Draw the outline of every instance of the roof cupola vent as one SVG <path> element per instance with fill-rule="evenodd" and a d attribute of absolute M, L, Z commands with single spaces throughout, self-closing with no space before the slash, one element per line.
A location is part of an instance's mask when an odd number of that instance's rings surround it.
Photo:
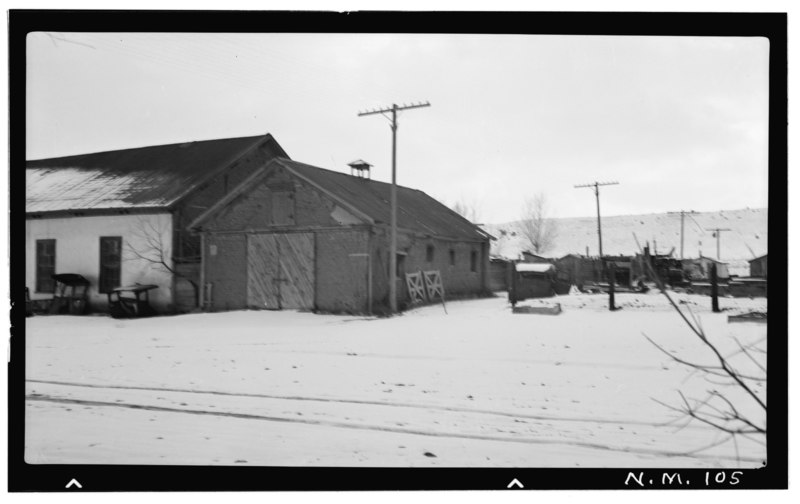
<path fill-rule="evenodd" d="M 370 169 L 373 165 L 370 164 L 365 161 L 359 159 L 347 164 L 351 167 L 351 175 L 356 177 L 370 179 Z"/>

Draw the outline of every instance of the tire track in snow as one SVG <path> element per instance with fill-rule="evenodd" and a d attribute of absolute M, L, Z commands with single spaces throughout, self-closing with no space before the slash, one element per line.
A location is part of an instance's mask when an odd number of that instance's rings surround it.
<path fill-rule="evenodd" d="M 480 357 L 463 356 L 451 357 L 427 355 L 418 355 L 410 354 L 406 355 L 371 353 L 358 353 L 357 356 L 381 359 L 419 360 L 448 362 L 461 361 L 500 362 L 508 362 L 522 364 L 545 365 L 556 365 L 554 360 Z M 651 371 L 660 368 L 660 365 L 629 364 L 614 362 L 602 363 L 592 362 L 562 361 L 557 365 L 567 367 L 579 367 L 619 369 L 639 371 Z M 321 355 L 339 357 L 352 357 L 346 353 L 309 350 L 279 350 L 272 353 L 279 354 Z M 273 346 L 273 343 L 242 343 L 230 346 Z"/>
<path fill-rule="evenodd" d="M 525 438 L 514 438 L 472 434 L 449 433 L 361 424 L 322 420 L 289 418 L 241 413 L 175 408 L 127 403 L 120 403 L 75 399 L 58 398 L 41 395 L 39 396 L 26 396 L 26 400 L 87 406 L 121 408 L 170 413 L 178 413 L 232 418 L 331 427 L 426 436 L 498 442 L 507 442 L 537 445 L 565 445 L 591 449 L 638 454 L 671 457 L 684 457 L 715 460 L 727 459 L 738 462 L 749 462 L 760 463 L 762 458 L 729 457 L 722 455 L 707 455 L 689 452 L 673 452 L 643 448 L 619 447 L 590 442 Z"/>
<path fill-rule="evenodd" d="M 74 382 L 29 379 L 25 382 L 90 388 L 185 393 L 205 395 L 216 395 L 230 397 L 240 397 L 297 401 L 384 406 L 388 407 L 426 409 L 452 412 L 482 414 L 541 421 L 558 421 L 622 425 L 633 425 L 662 428 L 675 427 L 671 422 L 650 422 L 631 420 L 624 420 L 597 418 L 565 417 L 508 412 L 484 409 L 467 408 L 455 406 L 444 406 L 415 403 L 373 401 L 357 399 L 342 399 L 318 397 L 226 392 L 222 391 L 188 389 L 114 385 L 103 385 Z M 711 427 L 690 425 L 683 428 L 711 430 Z"/>

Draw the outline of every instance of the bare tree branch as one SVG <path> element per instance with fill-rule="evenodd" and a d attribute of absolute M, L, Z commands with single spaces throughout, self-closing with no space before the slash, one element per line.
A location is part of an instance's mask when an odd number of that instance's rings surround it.
<path fill-rule="evenodd" d="M 558 234 L 557 224 L 553 220 L 548 218 L 548 206 L 546 198 L 541 192 L 532 198 L 526 199 L 522 212 L 522 218 L 520 224 L 520 233 L 533 253 L 537 254 L 541 254 L 545 253 L 553 248 Z"/>
<path fill-rule="evenodd" d="M 178 278 L 186 280 L 193 288 L 196 306 L 199 301 L 199 287 L 195 281 L 175 268 L 172 258 L 168 256 L 169 248 L 166 240 L 172 240 L 172 234 L 167 227 L 158 228 L 153 220 L 141 218 L 133 235 L 144 244 L 139 248 L 133 244 L 131 240 L 126 241 L 126 248 L 131 255 L 138 259 L 152 264 L 159 267 Z"/>

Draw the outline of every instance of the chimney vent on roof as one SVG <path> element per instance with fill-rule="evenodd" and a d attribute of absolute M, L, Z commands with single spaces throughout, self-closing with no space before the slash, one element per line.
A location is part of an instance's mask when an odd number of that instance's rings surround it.
<path fill-rule="evenodd" d="M 356 177 L 370 179 L 370 169 L 372 165 L 360 159 L 347 164 L 351 167 L 351 175 Z"/>

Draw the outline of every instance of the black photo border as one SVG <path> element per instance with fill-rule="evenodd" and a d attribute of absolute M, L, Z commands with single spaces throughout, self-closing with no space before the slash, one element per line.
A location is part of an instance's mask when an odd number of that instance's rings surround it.
<path fill-rule="evenodd" d="M 33 465 L 24 463 L 25 401 L 25 315 L 24 311 L 25 253 L 20 244 L 24 232 L 26 116 L 26 34 L 36 31 L 75 32 L 247 32 L 320 33 L 401 32 L 405 33 L 699 36 L 762 37 L 769 39 L 769 250 L 774 271 L 788 271 L 787 206 L 787 13 L 526 12 L 413 12 L 161 11 L 10 10 L 9 15 L 9 197 L 11 333 L 8 393 L 9 418 L 8 489 L 13 492 L 208 491 L 395 490 L 504 490 L 516 478 L 527 489 L 782 489 L 788 486 L 788 277 L 774 276 L 768 287 L 770 307 L 768 369 L 772 379 L 768 388 L 768 463 L 760 469 L 726 470 L 652 468 L 391 468 L 96 465 Z M 679 474 L 688 484 L 662 483 L 663 474 Z M 82 484 L 81 489 L 65 487 L 74 478 Z M 654 480 L 655 484 L 637 485 L 630 474 L 644 482 Z M 726 473 L 724 483 L 715 483 L 718 473 Z"/>

